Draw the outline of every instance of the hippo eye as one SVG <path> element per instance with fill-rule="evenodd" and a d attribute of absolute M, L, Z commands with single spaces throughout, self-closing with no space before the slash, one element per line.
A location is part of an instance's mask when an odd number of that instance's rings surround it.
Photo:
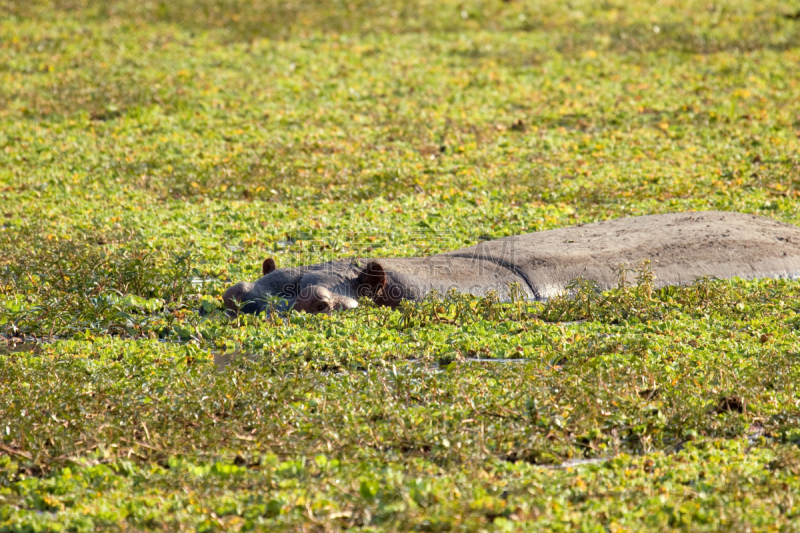
<path fill-rule="evenodd" d="M 318 312 L 323 312 L 327 310 L 329 306 L 326 302 L 319 302 L 315 307 L 315 311 Z"/>

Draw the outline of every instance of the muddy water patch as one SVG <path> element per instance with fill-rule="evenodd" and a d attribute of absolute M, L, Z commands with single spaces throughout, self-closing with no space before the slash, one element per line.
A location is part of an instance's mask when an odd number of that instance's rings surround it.
<path fill-rule="evenodd" d="M 262 359 L 262 354 L 251 352 L 244 352 L 241 350 L 225 353 L 212 351 L 210 351 L 213 361 L 218 370 L 222 370 L 237 359 L 238 357 L 242 357 L 253 363 L 257 362 Z M 396 362 L 392 371 L 398 373 L 410 373 L 402 367 L 410 366 L 412 373 L 422 370 L 435 374 L 443 372 L 448 365 L 443 367 L 434 361 L 414 360 L 405 360 Z M 474 365 L 481 364 L 489 366 L 492 365 L 508 365 L 515 364 L 536 363 L 535 359 L 515 358 L 468 358 L 456 363 Z"/>
<path fill-rule="evenodd" d="M 213 358 L 213 362 L 218 371 L 222 371 L 235 360 L 240 357 L 244 358 L 253 363 L 258 362 L 261 358 L 260 354 L 250 353 L 244 353 L 240 350 L 232 352 L 226 353 L 215 352 L 213 351 L 210 352 Z"/>
<path fill-rule="evenodd" d="M 603 464 L 614 458 L 612 457 L 605 457 L 601 458 L 577 458 L 568 460 L 558 464 L 542 466 L 545 468 L 553 470 L 574 468 L 591 465 Z"/>
<path fill-rule="evenodd" d="M 21 353 L 36 354 L 41 353 L 41 347 L 42 343 L 26 341 L 22 341 L 20 342 L 4 342 L 0 343 L 0 356 L 4 356 Z"/>
<path fill-rule="evenodd" d="M 532 359 L 518 358 L 468 358 L 461 362 L 466 363 L 489 363 L 504 364 L 534 362 Z"/>

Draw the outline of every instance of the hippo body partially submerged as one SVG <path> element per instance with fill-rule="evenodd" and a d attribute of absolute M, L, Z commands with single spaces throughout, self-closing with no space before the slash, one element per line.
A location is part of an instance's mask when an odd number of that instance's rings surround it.
<path fill-rule="evenodd" d="M 294 268 L 277 269 L 272 258 L 264 261 L 261 278 L 254 283 L 238 283 L 226 292 L 224 299 L 229 310 L 250 313 L 262 312 L 270 305 L 269 298 L 277 296 L 285 302 L 282 306 L 313 313 L 324 313 L 356 307 L 358 297 L 367 296 L 380 305 L 396 306 L 403 300 L 420 300 L 433 290 L 443 294 L 452 289 L 480 296 L 495 290 L 502 298 L 508 295 L 510 284 L 517 283 L 530 299 L 545 300 L 563 291 L 569 282 L 579 277 L 595 281 L 602 290 L 617 286 L 619 265 L 634 267 L 644 260 L 650 260 L 657 287 L 684 284 L 703 276 L 718 278 L 800 278 L 800 228 L 763 217 L 731 212 L 690 212 L 627 218 L 539 232 L 484 242 L 471 247 L 423 258 L 394 258 L 343 260 Z"/>

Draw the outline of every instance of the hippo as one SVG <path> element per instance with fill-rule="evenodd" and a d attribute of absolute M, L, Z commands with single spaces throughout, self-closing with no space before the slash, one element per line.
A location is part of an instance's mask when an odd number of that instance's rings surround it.
<path fill-rule="evenodd" d="M 272 257 L 263 261 L 261 278 L 254 282 L 241 282 L 228 289 L 223 298 L 229 314 L 262 312 L 269 309 L 283 311 L 291 308 L 309 313 L 330 313 L 357 307 L 359 298 L 368 297 L 378 305 L 396 307 L 404 300 L 418 301 L 433 291 L 444 294 L 451 290 L 481 296 L 494 292 L 507 299 L 514 283 L 529 300 L 544 301 L 563 292 L 571 281 L 580 278 L 593 281 L 601 291 L 617 286 L 620 266 L 633 267 L 649 259 L 657 287 L 690 283 L 700 277 L 723 278 L 800 278 L 800 227 L 749 214 L 710 211 L 664 214 L 625 218 L 538 232 L 483 242 L 467 248 L 426 257 L 346 259 L 305 266 L 278 269 Z"/>

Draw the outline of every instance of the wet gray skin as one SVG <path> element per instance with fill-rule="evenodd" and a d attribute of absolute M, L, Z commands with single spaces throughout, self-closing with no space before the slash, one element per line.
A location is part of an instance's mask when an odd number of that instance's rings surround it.
<path fill-rule="evenodd" d="M 564 291 L 569 282 L 579 277 L 594 281 L 601 290 L 617 286 L 620 264 L 632 269 L 646 259 L 650 260 L 656 287 L 689 283 L 702 276 L 717 278 L 800 278 L 800 228 L 758 216 L 727 212 L 692 212 L 627 218 L 540 232 L 480 243 L 476 246 L 423 258 L 392 258 L 344 260 L 293 268 L 277 269 L 273 259 L 264 260 L 261 277 L 258 281 L 237 283 L 225 293 L 224 300 L 229 312 L 258 313 L 272 308 L 280 312 L 290 308 L 311 313 L 327 313 L 356 307 L 359 296 L 371 297 L 378 305 L 396 307 L 403 300 L 418 300 L 434 290 L 442 294 L 452 289 L 480 296 L 495 292 L 502 298 L 508 298 L 511 285 L 516 283 L 527 298 L 543 301 Z"/>
<path fill-rule="evenodd" d="M 263 276 L 254 283 L 241 282 L 228 289 L 224 296 L 225 305 L 229 312 L 256 313 L 267 311 L 281 312 L 290 308 L 311 313 L 328 313 L 357 307 L 359 297 L 370 297 L 379 305 L 397 306 L 403 300 L 419 300 L 434 289 L 443 294 L 452 288 L 478 295 L 484 295 L 493 290 L 504 296 L 508 291 L 508 282 L 524 284 L 524 280 L 501 266 L 483 260 L 434 256 L 425 258 L 336 261 L 296 268 L 276 269 L 272 259 L 267 259 L 262 266 Z"/>
<path fill-rule="evenodd" d="M 259 313 L 269 310 L 282 312 L 292 308 L 313 313 L 328 312 L 356 307 L 358 294 L 351 269 L 337 268 L 344 265 L 333 264 L 317 265 L 295 268 L 276 269 L 273 259 L 267 259 L 262 266 L 263 277 L 253 283 L 244 282 L 236 285 L 227 291 L 223 297 L 228 310 L 236 310 L 240 304 L 239 312 L 248 313 Z"/>

